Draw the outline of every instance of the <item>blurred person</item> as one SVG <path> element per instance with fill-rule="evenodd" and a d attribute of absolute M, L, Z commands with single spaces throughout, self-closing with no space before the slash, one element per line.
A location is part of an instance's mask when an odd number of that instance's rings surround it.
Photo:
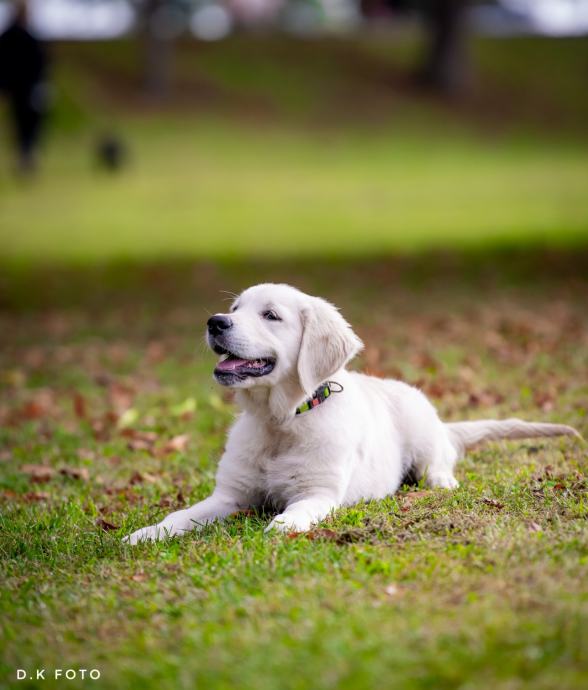
<path fill-rule="evenodd" d="M 35 170 L 38 145 L 43 124 L 46 117 L 48 96 L 47 79 L 48 62 L 43 43 L 31 33 L 28 26 L 28 9 L 26 0 L 16 0 L 14 10 L 13 19 L 6 31 L 0 37 L 0 90 L 4 91 L 9 102 L 17 154 L 18 171 L 23 174 L 30 174 Z"/>

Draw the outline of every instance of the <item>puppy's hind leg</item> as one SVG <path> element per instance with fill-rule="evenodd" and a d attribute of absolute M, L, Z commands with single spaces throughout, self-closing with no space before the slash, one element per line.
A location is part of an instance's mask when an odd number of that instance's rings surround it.
<path fill-rule="evenodd" d="M 456 489 L 460 483 L 454 478 L 454 467 L 458 458 L 458 453 L 448 440 L 444 438 L 434 445 L 431 455 L 422 463 L 417 463 L 416 468 L 420 473 L 420 477 L 424 476 L 426 484 L 432 488 Z"/>

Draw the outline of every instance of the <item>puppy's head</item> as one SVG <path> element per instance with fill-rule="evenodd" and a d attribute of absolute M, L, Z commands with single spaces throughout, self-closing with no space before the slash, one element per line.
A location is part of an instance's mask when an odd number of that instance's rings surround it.
<path fill-rule="evenodd" d="M 214 377 L 222 385 L 241 388 L 260 386 L 274 387 L 286 383 L 309 396 L 317 387 L 345 365 L 362 347 L 362 343 L 336 308 L 325 300 L 307 295 L 287 285 L 277 284 L 262 284 L 247 289 L 235 300 L 229 313 L 212 315 L 207 324 L 207 344 L 221 357 L 214 371 Z"/>

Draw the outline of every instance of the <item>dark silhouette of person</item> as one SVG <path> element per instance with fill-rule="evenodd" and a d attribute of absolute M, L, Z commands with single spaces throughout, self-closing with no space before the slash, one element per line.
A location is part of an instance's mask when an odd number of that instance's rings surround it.
<path fill-rule="evenodd" d="M 16 5 L 12 22 L 0 38 L 0 88 L 8 98 L 18 158 L 18 170 L 25 175 L 34 171 L 39 140 L 48 107 L 47 58 L 43 44 L 28 29 L 28 15 L 26 2 L 20 0 Z"/>

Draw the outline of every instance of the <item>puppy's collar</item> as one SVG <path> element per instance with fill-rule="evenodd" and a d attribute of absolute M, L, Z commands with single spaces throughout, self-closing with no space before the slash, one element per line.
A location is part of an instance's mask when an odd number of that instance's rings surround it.
<path fill-rule="evenodd" d="M 306 400 L 299 406 L 296 409 L 296 415 L 298 415 L 311 410 L 327 400 L 326 399 L 330 397 L 332 393 L 338 393 L 343 391 L 343 386 L 337 382 L 327 381 L 319 386 L 312 396 Z"/>

